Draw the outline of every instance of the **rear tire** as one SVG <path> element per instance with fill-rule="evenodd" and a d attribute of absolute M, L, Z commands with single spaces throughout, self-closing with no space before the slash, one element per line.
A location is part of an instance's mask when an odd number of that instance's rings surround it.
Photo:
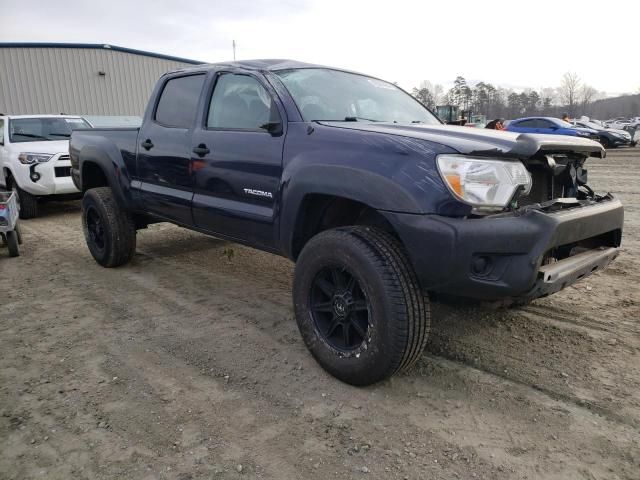
<path fill-rule="evenodd" d="M 136 245 L 136 230 L 135 225 L 130 214 L 118 205 L 112 191 L 109 187 L 101 187 L 88 190 L 84 195 L 82 202 L 82 215 L 83 229 L 88 248 L 97 263 L 107 268 L 116 267 L 127 263 L 134 257 Z"/>
<path fill-rule="evenodd" d="M 17 196 L 19 207 L 19 218 L 24 219 L 30 219 L 38 216 L 38 201 L 37 197 L 21 189 L 12 178 L 12 189 Z"/>
<path fill-rule="evenodd" d="M 5 233 L 5 234 L 10 257 L 16 257 L 20 255 L 19 249 L 18 234 L 14 231 L 9 231 Z"/>
<path fill-rule="evenodd" d="M 327 230 L 313 237 L 303 249 L 296 264 L 293 292 L 294 305 L 298 326 L 306 345 L 319 364 L 332 375 L 349 384 L 361 386 L 372 384 L 411 367 L 420 357 L 427 342 L 430 323 L 429 299 L 421 290 L 415 274 L 400 242 L 388 233 L 372 227 L 357 226 Z"/>

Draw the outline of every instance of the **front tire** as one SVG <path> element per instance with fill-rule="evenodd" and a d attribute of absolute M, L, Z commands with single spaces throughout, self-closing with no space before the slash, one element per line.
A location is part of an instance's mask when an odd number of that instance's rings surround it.
<path fill-rule="evenodd" d="M 127 263 L 134 257 L 136 245 L 136 228 L 130 214 L 122 209 L 117 203 L 112 191 L 109 187 L 101 187 L 88 190 L 84 195 L 82 202 L 82 213 L 83 229 L 87 245 L 96 262 L 107 268 L 116 267 Z"/>
<path fill-rule="evenodd" d="M 414 272 L 400 242 L 389 234 L 373 227 L 358 226 L 328 230 L 313 237 L 302 250 L 295 268 L 293 295 L 297 323 L 305 343 L 318 363 L 333 376 L 349 384 L 361 386 L 372 384 L 410 367 L 420 358 L 427 341 L 430 323 L 429 300 L 421 290 Z"/>
<path fill-rule="evenodd" d="M 14 179 L 12 182 L 12 191 L 16 194 L 19 206 L 19 219 L 30 219 L 38 216 L 38 201 L 37 197 L 25 191 L 18 186 Z"/>

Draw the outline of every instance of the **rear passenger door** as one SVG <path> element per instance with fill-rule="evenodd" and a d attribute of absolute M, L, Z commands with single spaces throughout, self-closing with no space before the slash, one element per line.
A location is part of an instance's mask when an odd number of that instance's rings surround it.
<path fill-rule="evenodd" d="M 156 104 L 143 123 L 138 136 L 137 170 L 139 182 L 139 195 L 145 210 L 159 217 L 189 226 L 193 224 L 191 209 L 193 189 L 191 162 L 191 140 L 197 112 L 206 76 L 205 73 L 169 76 L 162 86 Z"/>
<path fill-rule="evenodd" d="M 206 100 L 202 123 L 194 132 L 192 143 L 192 156 L 194 180 L 193 212 L 195 224 L 200 228 L 267 249 L 273 248 L 275 244 L 276 207 L 282 171 L 282 155 L 286 124 L 284 111 L 274 90 L 263 77 L 246 73 L 216 72 L 211 80 L 212 88 Z"/>

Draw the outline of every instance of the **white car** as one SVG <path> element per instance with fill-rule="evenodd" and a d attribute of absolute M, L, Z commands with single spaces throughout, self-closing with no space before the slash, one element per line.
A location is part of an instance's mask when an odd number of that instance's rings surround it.
<path fill-rule="evenodd" d="M 46 196 L 75 194 L 79 192 L 73 183 L 70 174 L 70 163 L 68 150 L 71 131 L 77 128 L 92 128 L 82 117 L 63 115 L 0 115 L 0 186 L 17 192 L 21 218 L 32 218 L 38 215 L 38 198 Z"/>

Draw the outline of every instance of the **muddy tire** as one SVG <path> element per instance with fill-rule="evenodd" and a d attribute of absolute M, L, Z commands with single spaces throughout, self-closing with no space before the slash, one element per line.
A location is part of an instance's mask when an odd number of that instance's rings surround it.
<path fill-rule="evenodd" d="M 7 245 L 8 247 L 10 257 L 16 257 L 20 255 L 18 238 L 18 234 L 14 231 L 9 231 L 5 233 Z"/>
<path fill-rule="evenodd" d="M 21 189 L 15 182 L 13 179 L 12 184 L 12 190 L 16 193 L 19 206 L 19 219 L 29 219 L 34 218 L 38 216 L 38 201 L 37 197 Z"/>
<path fill-rule="evenodd" d="M 127 263 L 134 257 L 136 245 L 136 229 L 130 214 L 119 207 L 109 187 L 101 187 L 88 190 L 84 195 L 82 202 L 82 215 L 83 229 L 87 245 L 96 262 L 105 267 L 116 267 Z"/>
<path fill-rule="evenodd" d="M 319 364 L 332 375 L 349 384 L 361 386 L 372 384 L 410 367 L 420 358 L 427 341 L 430 324 L 429 299 L 420 289 L 416 276 L 400 242 L 391 235 L 372 227 L 344 227 L 323 232 L 312 238 L 302 250 L 295 268 L 293 297 L 297 323 L 305 344 Z"/>

